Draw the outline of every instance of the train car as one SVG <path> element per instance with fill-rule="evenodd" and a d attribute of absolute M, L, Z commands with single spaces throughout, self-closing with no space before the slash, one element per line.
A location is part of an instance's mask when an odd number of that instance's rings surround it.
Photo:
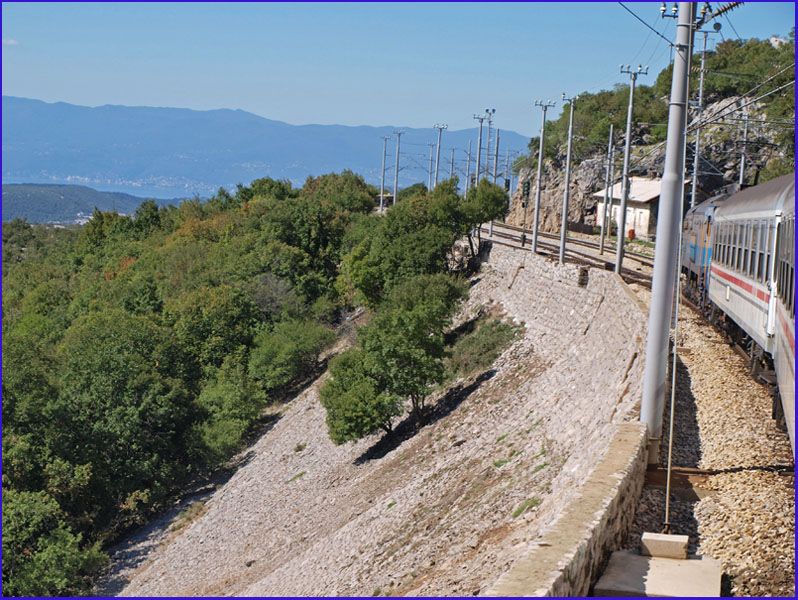
<path fill-rule="evenodd" d="M 712 251 L 709 266 L 708 296 L 711 303 L 726 315 L 765 353 L 772 357 L 785 421 L 794 453 L 794 246 L 795 200 L 794 175 L 788 175 L 742 191 L 715 206 L 710 231 Z"/>
<path fill-rule="evenodd" d="M 682 267 L 687 277 L 687 290 L 693 292 L 694 299 L 703 305 L 706 298 L 712 254 L 711 232 L 714 219 L 714 213 L 718 203 L 716 199 L 709 199 L 688 210 L 683 221 L 682 248 Z"/>

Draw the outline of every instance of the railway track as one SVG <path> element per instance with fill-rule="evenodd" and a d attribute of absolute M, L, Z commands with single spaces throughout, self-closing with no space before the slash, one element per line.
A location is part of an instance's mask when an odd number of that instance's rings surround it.
<path fill-rule="evenodd" d="M 650 256 L 637 252 L 625 250 L 624 255 L 625 258 L 632 258 L 642 265 L 653 268 L 653 260 Z M 601 244 L 579 238 L 569 237 L 568 244 L 574 244 L 598 250 Z M 494 222 L 494 231 L 498 227 L 528 234 L 526 238 L 531 240 L 531 230 L 517 226 L 503 223 L 498 223 Z M 559 245 L 559 235 L 543 232 L 538 232 L 539 238 L 543 238 L 555 240 Z M 607 243 L 604 248 L 614 256 L 615 251 L 614 247 Z"/>
<path fill-rule="evenodd" d="M 494 223 L 493 239 L 489 238 L 494 243 L 518 249 L 530 249 L 528 237 L 523 247 L 521 243 L 522 228 Z M 566 258 L 570 263 L 605 270 L 613 270 L 613 263 L 604 260 L 600 257 L 593 254 L 575 249 L 569 241 L 566 251 Z M 628 283 L 636 283 L 650 289 L 651 285 L 651 276 L 647 273 L 643 273 L 625 266 L 622 272 L 623 279 Z M 556 256 L 559 248 L 559 239 L 556 243 L 548 239 L 556 236 L 547 233 L 544 239 L 538 239 L 538 254 L 550 256 Z M 489 229 L 486 225 L 480 228 L 481 234 L 489 235 Z M 638 261 L 638 257 L 629 257 L 631 262 Z M 646 261 L 641 265 L 647 267 L 651 264 Z M 584 246 L 587 244 L 574 244 Z"/>

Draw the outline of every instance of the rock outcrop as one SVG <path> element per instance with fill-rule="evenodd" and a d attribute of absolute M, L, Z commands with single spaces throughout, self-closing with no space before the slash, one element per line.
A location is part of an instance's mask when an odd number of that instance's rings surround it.
<path fill-rule="evenodd" d="M 785 148 L 778 142 L 779 124 L 768 124 L 763 105 L 759 102 L 748 107 L 749 124 L 746 145 L 742 143 L 743 123 L 739 111 L 730 110 L 749 101 L 744 97 L 731 97 L 706 105 L 702 116 L 704 120 L 725 116 L 720 123 L 702 128 L 700 147 L 701 164 L 698 176 L 699 185 L 704 194 L 711 195 L 725 186 L 738 182 L 743 146 L 746 153 L 746 184 L 758 184 L 762 171 L 786 156 Z M 572 166 L 568 221 L 572 229 L 588 229 L 595 224 L 596 199 L 591 195 L 605 187 L 606 152 L 600 152 Z M 560 227 L 564 190 L 565 148 L 553 159 L 545 159 L 542 180 L 540 224 L 543 232 L 558 232 Z M 653 143 L 647 127 L 633 127 L 630 175 L 661 177 L 664 163 L 665 142 Z M 534 169 L 522 168 L 519 174 L 517 188 L 513 192 L 510 210 L 506 220 L 509 224 L 532 226 L 537 173 Z M 624 131 L 616 139 L 615 168 L 615 181 L 619 180 L 622 172 Z M 688 139 L 687 173 L 692 174 L 694 134 L 690 132 Z M 530 194 L 526 212 L 522 206 L 522 189 L 525 181 L 530 181 Z M 699 116 L 694 110 L 689 117 L 693 123 Z"/>

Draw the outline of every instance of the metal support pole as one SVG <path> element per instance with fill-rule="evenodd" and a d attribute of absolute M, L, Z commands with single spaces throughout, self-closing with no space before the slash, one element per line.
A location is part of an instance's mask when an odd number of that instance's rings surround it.
<path fill-rule="evenodd" d="M 497 181 L 498 167 L 498 161 L 500 141 L 500 131 L 497 127 L 496 132 L 496 139 L 494 152 L 493 167 L 493 182 L 495 185 Z"/>
<path fill-rule="evenodd" d="M 397 200 L 398 190 L 399 165 L 400 151 L 400 140 L 403 133 L 402 131 L 395 131 L 394 133 L 397 137 L 396 149 L 395 164 L 394 182 L 393 189 L 393 194 L 392 205 L 395 205 Z"/>
<path fill-rule="evenodd" d="M 607 163 L 605 173 L 605 189 L 600 232 L 600 237 L 599 254 L 603 256 L 605 241 L 605 233 L 609 224 L 607 219 L 608 209 L 608 204 L 612 195 L 610 189 L 612 183 L 610 177 L 613 148 L 613 124 L 610 124 L 607 157 Z"/>
<path fill-rule="evenodd" d="M 448 127 L 446 124 L 437 124 L 433 127 L 438 130 L 437 145 L 435 165 L 434 186 L 437 187 L 439 175 L 440 155 L 441 147 L 442 131 Z"/>
<path fill-rule="evenodd" d="M 435 145 L 431 143 L 429 145 L 430 152 L 429 153 L 428 177 L 428 190 L 432 190 L 433 164 L 433 152 Z"/>
<path fill-rule="evenodd" d="M 621 73 L 630 74 L 630 89 L 627 118 L 622 181 L 622 192 L 619 210 L 618 227 L 616 245 L 616 256 L 615 273 L 621 274 L 626 233 L 626 213 L 630 190 L 629 166 L 631 146 L 631 132 L 633 116 L 634 92 L 638 74 L 647 74 L 648 69 L 639 65 L 635 71 L 629 64 L 625 68 L 621 66 Z"/>
<path fill-rule="evenodd" d="M 471 140 L 469 140 L 467 156 L 466 179 L 464 191 L 464 195 L 468 194 L 470 183 L 470 174 L 471 176 L 470 168 L 471 164 L 472 144 Z"/>
<path fill-rule="evenodd" d="M 544 144 L 545 128 L 547 108 L 556 106 L 555 102 L 535 101 L 534 105 L 542 108 L 542 116 L 539 140 L 539 148 L 537 166 L 535 203 L 534 210 L 534 217 L 532 235 L 532 253 L 537 252 L 537 248 L 539 224 L 541 197 L 541 183 L 543 162 Z"/>
<path fill-rule="evenodd" d="M 485 117 L 481 115 L 475 115 L 474 118 L 479 121 L 478 145 L 477 150 L 476 161 L 475 184 L 478 185 L 480 178 L 481 156 L 482 142 L 483 124 Z"/>
<path fill-rule="evenodd" d="M 700 166 L 700 126 L 696 126 L 695 136 L 693 169 L 691 187 L 691 191 L 690 208 L 695 207 L 696 203 L 698 177 Z M 700 123 L 701 114 L 703 110 L 703 92 L 706 52 L 708 32 L 703 32 L 703 46 L 700 66 L 700 70 L 697 111 L 698 111 L 698 123 Z"/>
<path fill-rule="evenodd" d="M 659 445 L 661 440 L 670 324 L 678 269 L 677 256 L 684 185 L 684 158 L 685 118 L 688 98 L 689 62 L 692 45 L 692 27 L 694 20 L 694 4 L 690 2 L 679 2 L 679 8 L 669 112 L 664 171 L 661 186 L 650 310 L 640 418 L 647 425 L 649 444 L 648 464 L 658 463 Z"/>
<path fill-rule="evenodd" d="M 487 136 L 487 140 L 485 156 L 485 177 L 488 177 L 490 172 L 491 143 L 492 138 L 491 134 L 492 130 L 492 118 L 496 111 L 490 108 L 485 110 L 486 118 L 488 123 Z"/>
<path fill-rule="evenodd" d="M 741 152 L 740 167 L 739 184 L 742 188 L 743 183 L 744 185 L 745 176 L 746 148 L 748 136 L 748 111 L 744 109 L 743 120 L 744 120 L 743 137 Z"/>
<path fill-rule="evenodd" d="M 570 193 L 570 173 L 573 133 L 573 123 L 574 105 L 578 96 L 571 98 L 566 98 L 563 92 L 563 101 L 569 101 L 570 107 L 566 163 L 563 201 L 559 255 L 559 264 L 564 264 L 567 235 L 567 222 Z"/>
<path fill-rule="evenodd" d="M 453 147 L 451 150 L 450 175 L 450 179 L 453 179 L 455 175 L 455 150 Z"/>
<path fill-rule="evenodd" d="M 382 162 L 381 173 L 380 196 L 380 213 L 384 212 L 384 202 L 385 180 L 386 160 L 388 136 L 383 136 L 383 145 Z"/>

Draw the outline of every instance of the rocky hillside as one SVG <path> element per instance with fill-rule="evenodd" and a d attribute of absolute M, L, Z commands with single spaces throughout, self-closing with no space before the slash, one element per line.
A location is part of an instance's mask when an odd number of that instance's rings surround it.
<path fill-rule="evenodd" d="M 730 107 L 747 102 L 750 98 L 733 96 L 709 104 L 704 111 L 704 118 L 711 118 L 723 113 L 728 116 L 719 124 L 704 128 L 701 133 L 699 185 L 705 193 L 711 194 L 726 185 L 738 182 L 742 147 L 743 124 L 738 112 L 728 114 Z M 785 164 L 791 158 L 787 148 L 779 142 L 779 136 L 784 130 L 784 125 L 764 122 L 767 118 L 763 104 L 759 103 L 750 106 L 747 149 L 745 184 L 752 185 L 781 174 Z M 604 188 L 606 153 L 605 149 L 572 165 L 568 222 L 589 226 L 595 224 L 596 201 L 591 194 Z M 561 147 L 554 158 L 544 160 L 541 199 L 541 226 L 543 231 L 553 232 L 559 231 L 564 186 L 565 150 Z M 665 142 L 651 143 L 648 124 L 633 127 L 631 169 L 631 175 L 658 177 L 663 173 Z M 514 192 L 509 215 L 507 221 L 512 224 L 530 226 L 533 219 L 536 171 L 533 167 L 524 167 L 519 170 L 518 186 Z M 620 181 L 623 161 L 624 132 L 615 137 L 615 181 Z M 525 217 L 521 202 L 521 191 L 525 181 L 530 181 L 530 199 Z M 694 136 L 690 134 L 688 152 L 688 174 L 692 173 L 692 163 Z M 698 118 L 697 111 L 691 111 L 691 121 Z"/>

